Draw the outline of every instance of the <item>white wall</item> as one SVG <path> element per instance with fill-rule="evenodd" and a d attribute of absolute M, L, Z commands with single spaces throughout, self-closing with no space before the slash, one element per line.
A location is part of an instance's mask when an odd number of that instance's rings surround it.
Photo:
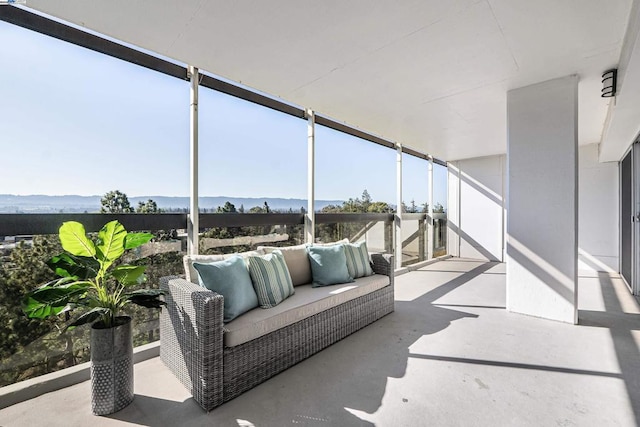
<path fill-rule="evenodd" d="M 506 155 L 467 159 L 450 163 L 450 175 L 454 174 L 455 185 L 459 187 L 452 190 L 450 186 L 450 194 L 460 194 L 459 203 L 456 203 L 456 222 L 451 224 L 450 237 L 458 240 L 452 247 L 458 248 L 457 256 L 495 261 L 503 261 L 504 245 L 504 191 L 506 168 Z M 450 201 L 449 216 L 453 210 Z"/>
<path fill-rule="evenodd" d="M 598 163 L 598 143 L 580 147 L 579 152 L 579 258 L 578 269 L 584 271 L 600 271 L 619 272 L 619 187 L 618 162 L 612 162 Z"/>
<path fill-rule="evenodd" d="M 578 120 L 578 80 L 575 75 L 508 91 L 507 97 L 508 136 L 507 251 L 506 277 L 507 281 L 507 308 L 511 311 L 571 323 L 577 323 L 578 186 Z"/>
<path fill-rule="evenodd" d="M 450 226 L 448 234 L 449 242 L 449 254 L 456 256 L 503 261 L 505 215 L 499 205 L 503 203 L 506 174 L 506 156 L 502 155 L 461 160 L 449 163 L 449 210 Z M 619 210 L 618 199 L 619 187 L 618 166 L 617 162 L 598 163 L 598 143 L 579 147 L 579 186 L 578 223 L 579 254 L 578 267 L 579 271 L 596 271 L 619 272 Z M 458 191 L 461 196 L 458 204 Z M 458 182 L 458 173 L 462 178 Z"/>

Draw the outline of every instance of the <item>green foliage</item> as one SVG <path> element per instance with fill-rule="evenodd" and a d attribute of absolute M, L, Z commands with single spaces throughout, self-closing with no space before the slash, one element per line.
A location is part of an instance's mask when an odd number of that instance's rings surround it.
<path fill-rule="evenodd" d="M 362 194 L 361 198 L 357 198 L 355 199 L 351 198 L 343 203 L 342 205 L 329 205 L 324 207 L 321 211 L 323 213 L 392 213 L 393 209 L 385 202 L 374 202 L 371 197 L 368 191 L 365 189 Z"/>
<path fill-rule="evenodd" d="M 101 199 L 101 213 L 130 213 L 134 212 L 133 208 L 130 205 L 130 203 L 126 194 L 118 190 L 107 192 Z"/>
<path fill-rule="evenodd" d="M 153 235 L 146 233 L 130 233 L 116 220 L 108 223 L 99 231 L 95 242 L 87 236 L 83 225 L 77 222 L 66 222 L 60 227 L 59 234 L 62 247 L 67 253 L 51 258 L 48 264 L 60 278 L 49 282 L 27 293 L 23 300 L 23 309 L 29 318 L 44 319 L 79 308 L 88 310 L 66 325 L 65 330 L 100 319 L 101 327 L 111 327 L 119 313 L 127 304 L 133 303 L 147 307 L 159 307 L 162 303 L 159 298 L 162 292 L 156 289 L 129 291 L 128 286 L 143 283 L 145 267 L 122 264 L 113 267 L 126 251 L 138 247 L 152 239 Z"/>
<path fill-rule="evenodd" d="M 217 213 L 235 213 L 237 212 L 234 204 L 233 204 L 228 201 L 222 206 L 223 207 L 218 206 L 217 211 Z"/>
<path fill-rule="evenodd" d="M 40 236 L 34 236 L 31 241 L 20 242 L 16 247 L 0 253 L 0 386 L 2 386 L 88 360 L 88 335 L 80 331 L 58 336 L 58 317 L 53 317 L 46 320 L 30 319 L 22 312 L 21 303 L 25 293 L 32 288 L 33 284 L 47 282 L 55 278 L 55 274 L 46 264 L 52 253 L 59 253 L 62 249 L 56 236 Z"/>
<path fill-rule="evenodd" d="M 143 201 L 138 202 L 138 205 L 136 209 L 136 213 L 143 213 L 147 214 L 156 213 L 161 213 L 164 211 L 160 209 L 159 209 L 156 202 L 151 199 L 149 199 L 145 202 L 141 202 Z"/>
<path fill-rule="evenodd" d="M 25 293 L 36 283 L 48 282 L 55 278 L 55 273 L 48 268 L 46 263 L 52 252 L 56 252 L 61 250 L 59 243 L 51 236 L 35 236 L 30 245 L 22 241 L 0 262 L 0 344 L 0 359 L 4 359 L 54 328 L 55 321 L 42 322 L 28 318 L 22 313 L 21 302 Z"/>
<path fill-rule="evenodd" d="M 55 258 L 59 258 L 54 264 L 68 272 L 70 276 L 77 276 L 83 279 L 95 276 L 99 266 L 85 268 L 93 271 L 83 273 L 76 263 L 63 264 L 64 257 L 73 257 L 67 253 L 51 257 L 63 251 L 58 236 L 48 236 L 36 235 L 32 240 L 19 243 L 16 247 L 0 248 L 0 387 L 85 362 L 89 360 L 89 328 L 76 328 L 63 334 L 58 333 L 70 319 L 69 311 L 43 320 L 27 318 L 20 307 L 25 293 L 33 289 L 34 284 L 48 282 L 56 278 L 55 270 L 46 264 Z M 144 273 L 147 279 L 144 283 L 126 286 L 129 293 L 149 287 L 158 288 L 159 277 L 184 274 L 181 252 L 170 252 L 156 253 L 140 258 L 137 250 L 128 251 L 113 265 L 114 270 L 124 263 L 147 267 Z M 134 345 L 139 346 L 159 339 L 159 310 L 150 310 L 142 305 L 128 304 L 124 309 L 124 313 L 132 317 L 134 326 Z M 160 232 L 162 238 L 154 237 L 156 241 L 175 239 L 175 231 Z M 67 271 L 73 264 L 77 270 Z M 89 235 L 96 237 L 97 233 Z"/>

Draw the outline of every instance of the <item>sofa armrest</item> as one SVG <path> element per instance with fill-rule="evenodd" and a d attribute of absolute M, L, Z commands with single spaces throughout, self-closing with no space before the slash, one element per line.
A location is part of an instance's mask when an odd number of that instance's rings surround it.
<path fill-rule="evenodd" d="M 373 265 L 373 269 L 374 273 L 379 274 L 385 275 L 389 277 L 391 285 L 395 284 L 394 283 L 394 256 L 390 254 L 376 253 L 371 253 L 371 258 Z"/>
<path fill-rule="evenodd" d="M 162 311 L 160 318 L 161 340 L 160 351 L 162 360 L 191 393 L 196 401 L 207 411 L 223 402 L 223 314 L 224 300 L 222 296 L 177 276 L 169 276 L 160 278 L 160 288 L 165 291 L 166 306 Z"/>

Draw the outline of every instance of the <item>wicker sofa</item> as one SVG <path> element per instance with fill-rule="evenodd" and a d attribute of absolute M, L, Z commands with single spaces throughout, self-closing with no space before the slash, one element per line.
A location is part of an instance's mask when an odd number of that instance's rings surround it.
<path fill-rule="evenodd" d="M 247 320 L 273 309 L 265 310 L 258 308 L 244 314 L 228 324 L 223 324 L 223 297 L 186 279 L 175 276 L 161 278 L 160 285 L 166 292 L 166 308 L 162 310 L 160 318 L 161 346 L 161 359 L 191 393 L 195 400 L 208 411 L 235 397 L 308 357 L 382 317 L 394 310 L 393 256 L 384 254 L 371 254 L 374 276 L 358 279 L 349 286 L 334 285 L 331 295 L 345 293 L 344 302 L 313 310 L 309 315 L 292 323 L 286 320 L 287 312 L 280 314 L 282 326 L 275 330 L 265 333 L 247 341 L 252 336 L 233 335 L 230 329 L 235 322 L 247 324 Z M 311 291 L 311 284 L 298 287 L 289 304 L 305 304 L 301 299 Z M 378 281 L 378 286 L 370 291 L 361 289 L 358 295 L 349 299 L 348 293 L 357 291 L 359 285 L 370 286 L 366 279 Z"/>

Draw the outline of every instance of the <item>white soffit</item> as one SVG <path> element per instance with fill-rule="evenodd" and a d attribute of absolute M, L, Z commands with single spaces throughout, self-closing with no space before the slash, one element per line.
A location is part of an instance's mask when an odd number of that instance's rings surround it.
<path fill-rule="evenodd" d="M 378 135 L 448 160 L 502 153 L 506 151 L 506 90 L 572 74 L 579 74 L 579 138 L 581 145 L 600 141 L 609 101 L 600 98 L 600 74 L 618 63 L 632 0 L 431 0 L 375 1 L 363 0 L 291 1 L 287 0 L 255 1 L 136 0 L 100 2 L 81 0 L 28 0 L 29 7 L 225 77 Z"/>
<path fill-rule="evenodd" d="M 599 158 L 600 162 L 609 161 L 620 161 L 633 141 L 637 138 L 640 131 L 640 89 L 640 45 L 639 41 L 640 33 L 640 3 L 635 3 L 632 11 L 628 29 L 623 46 L 618 72 L 617 96 L 611 104 L 600 147 Z"/>

